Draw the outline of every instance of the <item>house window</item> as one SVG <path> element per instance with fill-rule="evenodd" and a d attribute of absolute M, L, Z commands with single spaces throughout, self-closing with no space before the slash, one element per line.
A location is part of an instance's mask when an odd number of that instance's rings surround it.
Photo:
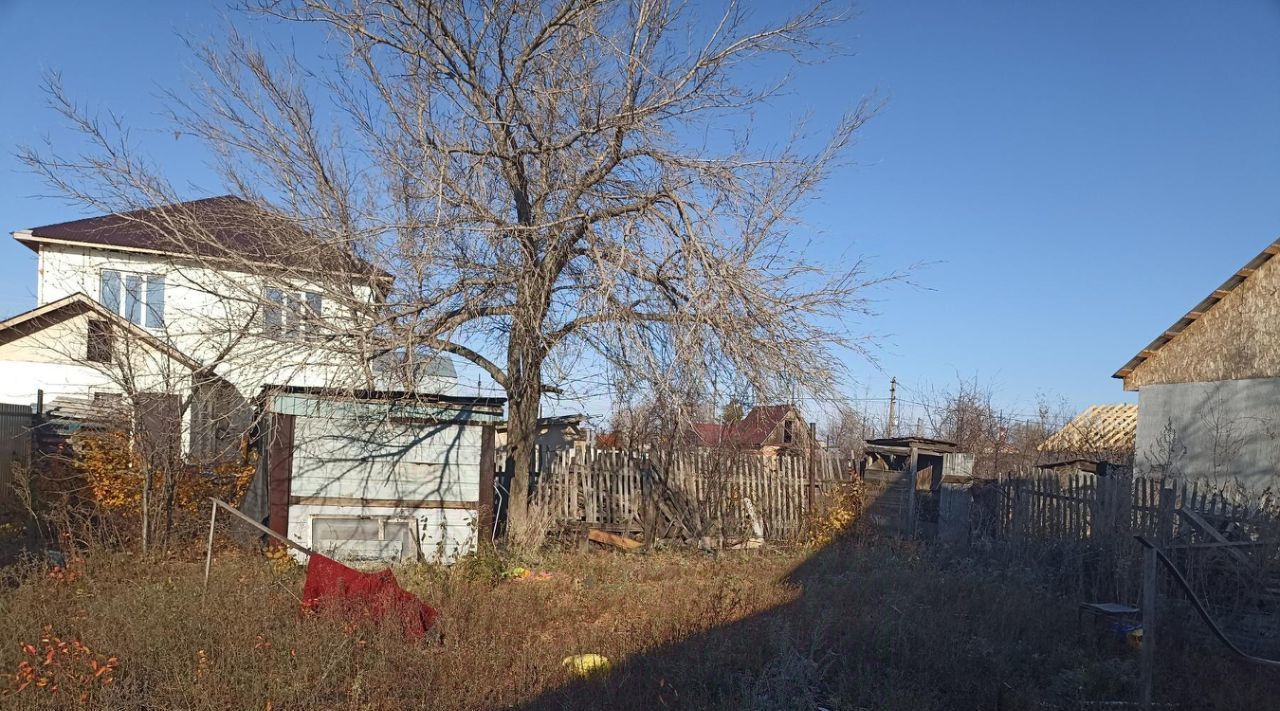
<path fill-rule="evenodd" d="M 288 339 L 305 338 L 309 340 L 318 338 L 320 334 L 319 322 L 323 312 L 323 301 L 321 295 L 313 292 L 293 291 L 272 287 L 264 289 L 265 305 L 263 312 L 263 329 L 267 334 Z"/>
<path fill-rule="evenodd" d="M 103 270 L 100 274 L 100 302 L 106 309 L 121 316 L 132 323 L 152 328 L 163 328 L 165 324 L 164 318 L 165 302 L 165 279 L 164 275 L 130 273 L 112 270 Z"/>
<path fill-rule="evenodd" d="M 794 420 L 788 419 L 783 422 L 783 444 L 792 444 L 794 441 Z"/>
<path fill-rule="evenodd" d="M 100 319 L 89 319 L 88 324 L 86 360 L 97 363 L 107 363 L 111 362 L 112 346 L 112 335 L 110 322 Z"/>
<path fill-rule="evenodd" d="M 320 553 L 347 561 L 374 560 L 417 560 L 419 551 L 416 535 L 416 522 L 411 520 L 365 517 L 345 517 L 317 516 L 312 519 L 312 546 Z"/>

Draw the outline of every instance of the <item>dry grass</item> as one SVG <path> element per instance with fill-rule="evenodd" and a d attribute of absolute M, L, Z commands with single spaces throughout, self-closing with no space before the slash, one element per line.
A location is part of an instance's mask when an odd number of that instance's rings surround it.
<path fill-rule="evenodd" d="M 1018 709 L 1082 698 L 1125 698 L 1132 693 L 1133 659 L 1102 654 L 1075 641 L 1074 602 L 1045 593 L 1029 578 L 966 561 L 946 563 L 914 545 L 837 543 L 811 555 L 795 552 L 617 554 L 605 552 L 551 554 L 521 563 L 552 576 L 518 581 L 502 578 L 514 561 L 477 556 L 449 569 L 425 566 L 399 571 L 404 585 L 442 610 L 440 643 L 409 643 L 387 631 L 330 620 L 297 617 L 301 570 L 281 571 L 260 557 L 227 551 L 216 561 L 209 596 L 201 599 L 201 563 L 175 560 L 143 564 L 130 557 L 99 554 L 68 574 L 53 575 L 38 565 L 12 570 L 0 596 L 0 671 L 13 673 L 35 643 L 37 672 L 54 669 L 60 691 L 33 686 L 0 699 L 4 708 L 361 709 L 661 709 L 984 709 Z M 1252 708 L 1278 691 L 1273 679 L 1230 662 L 1186 656 L 1170 646 L 1161 677 L 1162 695 L 1169 699 L 1214 698 L 1229 708 Z M 612 671 L 586 680 L 573 679 L 560 663 L 565 656 L 587 652 L 603 654 L 615 661 Z M 90 654 L 57 652 L 48 668 L 40 641 L 47 625 L 52 637 L 89 646 Z M 81 684 L 91 658 L 118 661 L 109 674 Z"/>

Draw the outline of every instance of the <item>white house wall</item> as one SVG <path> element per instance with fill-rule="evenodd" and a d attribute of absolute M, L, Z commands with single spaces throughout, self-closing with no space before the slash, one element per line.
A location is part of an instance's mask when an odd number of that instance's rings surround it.
<path fill-rule="evenodd" d="M 0 399 L 25 404 L 35 401 L 37 390 L 45 390 L 46 401 L 58 396 L 89 397 L 96 393 L 122 393 L 126 382 L 138 391 L 185 394 L 191 385 L 190 370 L 164 353 L 141 344 L 124 350 L 120 354 L 128 366 L 127 370 L 111 365 L 93 365 L 86 361 L 89 315 L 80 314 L 0 345 Z"/>
<path fill-rule="evenodd" d="M 0 358 L 0 381 L 0 402 L 25 405 L 33 405 L 37 400 L 39 391 L 43 390 L 46 401 L 61 397 L 86 398 L 97 392 L 116 393 L 121 392 L 113 381 L 104 374 L 88 366 L 32 361 L 10 361 Z"/>
<path fill-rule="evenodd" d="M 256 311 L 264 284 L 260 277 L 235 270 L 216 270 L 158 255 L 42 244 L 39 297 L 42 305 L 79 292 L 98 300 L 102 270 L 161 275 L 165 277 L 165 328 L 152 332 L 173 344 L 178 350 L 203 363 L 221 362 L 218 373 L 251 397 L 263 383 L 308 386 L 347 386 L 364 375 L 353 356 L 322 350 L 315 342 L 287 342 L 263 335 L 261 317 Z M 339 323 L 344 316 L 330 299 L 322 303 L 322 318 Z M 311 283 L 299 282 L 294 285 L 300 290 L 324 291 Z M 372 292 L 362 295 L 372 300 Z"/>

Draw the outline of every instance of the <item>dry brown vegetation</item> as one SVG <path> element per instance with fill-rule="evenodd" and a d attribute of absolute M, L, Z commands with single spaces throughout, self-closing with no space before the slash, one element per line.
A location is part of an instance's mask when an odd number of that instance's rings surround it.
<path fill-rule="evenodd" d="M 259 556 L 228 550 L 217 557 L 209 595 L 202 599 L 200 562 L 174 559 L 143 563 L 133 556 L 98 554 L 59 572 L 32 563 L 9 570 L 0 599 L 0 666 L 12 675 L 24 659 L 53 681 L 14 693 L 15 676 L 5 677 L 4 708 L 395 709 L 709 708 L 738 709 L 985 709 L 1041 708 L 1042 700 L 1069 707 L 1072 700 L 1131 698 L 1134 661 L 1125 651 L 1103 651 L 1076 637 L 1074 601 L 1049 593 L 1030 576 L 969 561 L 949 562 L 917 545 L 841 541 L 814 552 L 745 552 L 716 555 L 691 551 L 625 555 L 601 551 L 547 554 L 524 563 L 551 576 L 520 581 L 503 578 L 513 561 L 481 555 L 449 568 L 422 566 L 399 571 L 404 585 L 442 610 L 442 641 L 418 644 L 361 624 L 297 616 L 301 569 L 283 570 Z M 1219 655 L 1203 656 L 1170 639 L 1162 652 L 1158 694 L 1166 699 L 1215 701 L 1215 708 L 1264 708 L 1280 689 L 1275 673 L 1247 668 Z M 614 668 L 588 679 L 575 679 L 560 664 L 564 656 L 590 652 L 607 655 Z M 116 665 L 99 677 L 84 679 L 113 658 Z"/>

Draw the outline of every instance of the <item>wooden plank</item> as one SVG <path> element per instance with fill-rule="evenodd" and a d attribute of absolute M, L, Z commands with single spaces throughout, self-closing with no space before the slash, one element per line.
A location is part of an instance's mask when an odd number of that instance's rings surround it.
<path fill-rule="evenodd" d="M 817 454 L 816 445 L 817 435 L 815 422 L 809 422 L 809 444 L 808 451 L 806 492 L 806 513 L 811 518 L 815 510 Z"/>
<path fill-rule="evenodd" d="M 1178 512 L 1184 520 L 1191 524 L 1194 528 L 1211 539 L 1213 543 L 1226 544 L 1231 543 L 1224 535 L 1195 512 L 1184 509 Z M 1236 548 L 1227 548 L 1229 554 L 1239 562 L 1246 565 L 1251 565 L 1248 557 Z"/>
<path fill-rule="evenodd" d="M 295 415 L 272 413 L 270 420 L 267 460 L 268 467 L 268 521 L 270 529 L 280 537 L 287 538 L 294 448 Z"/>
<path fill-rule="evenodd" d="M 908 475 L 907 479 L 909 483 L 908 489 L 907 522 L 906 527 L 908 538 L 914 538 L 916 534 L 916 484 L 915 482 L 918 465 L 918 449 L 911 447 L 908 463 Z"/>
<path fill-rule="evenodd" d="M 481 431 L 480 476 L 479 495 L 478 540 L 492 542 L 495 523 L 495 484 L 496 470 L 495 447 L 496 432 L 493 424 L 486 424 Z"/>
<path fill-rule="evenodd" d="M 1180 549 L 1187 550 L 1217 549 L 1230 548 L 1240 548 L 1267 547 L 1276 546 L 1279 542 L 1272 540 L 1267 541 L 1218 541 L 1206 543 L 1184 543 L 1172 544 L 1167 548 L 1170 550 L 1176 550 Z"/>
<path fill-rule="evenodd" d="M 394 499 L 333 496 L 295 496 L 288 499 L 290 505 L 367 507 L 381 507 L 411 509 L 434 509 L 479 510 L 479 502 L 441 499 Z"/>
<path fill-rule="evenodd" d="M 1140 651 L 1140 668 L 1139 691 L 1141 708 L 1152 709 L 1155 653 L 1158 595 L 1157 566 L 1156 550 L 1148 546 L 1144 551 L 1142 574 L 1142 639 Z"/>
<path fill-rule="evenodd" d="M 1160 546 L 1167 547 L 1172 539 L 1174 527 L 1174 512 L 1176 505 L 1177 490 L 1172 487 L 1165 487 L 1162 482 L 1158 494 L 1157 525 L 1157 533 Z"/>

